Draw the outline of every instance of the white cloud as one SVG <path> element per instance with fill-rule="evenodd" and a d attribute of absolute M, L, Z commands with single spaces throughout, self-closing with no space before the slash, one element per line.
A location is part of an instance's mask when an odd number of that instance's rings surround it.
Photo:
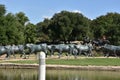
<path fill-rule="evenodd" d="M 83 13 L 79 10 L 65 10 L 67 11 L 77 13 Z M 62 11 L 58 11 L 55 13 L 60 13 Z"/>
<path fill-rule="evenodd" d="M 79 13 L 83 13 L 79 10 L 73 10 L 70 12 Z"/>
<path fill-rule="evenodd" d="M 53 15 L 50 16 L 46 15 L 44 15 L 43 14 L 42 19 L 47 19 L 45 18 L 50 19 L 53 17 L 53 16 L 55 13 L 59 13 L 63 10 L 59 11 L 57 11 L 55 12 L 51 10 L 52 11 L 50 11 Z M 83 13 L 79 10 L 65 10 L 67 11 L 75 13 Z"/>
<path fill-rule="evenodd" d="M 46 19 L 51 19 L 53 17 L 51 16 L 44 16 L 41 18 L 45 19 L 48 18 Z"/>

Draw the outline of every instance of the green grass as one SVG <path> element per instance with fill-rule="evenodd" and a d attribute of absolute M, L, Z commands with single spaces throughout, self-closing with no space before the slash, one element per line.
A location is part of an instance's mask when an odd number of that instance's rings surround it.
<path fill-rule="evenodd" d="M 59 60 L 59 59 L 54 60 L 56 59 L 47 60 L 46 64 L 47 63 L 48 64 L 53 64 L 66 65 L 76 65 L 80 66 L 78 65 L 85 66 L 91 65 L 100 66 L 120 66 L 120 59 L 116 58 L 85 58 L 83 59 L 68 59 L 70 60 L 63 59 Z"/>
<path fill-rule="evenodd" d="M 26 64 L 38 64 L 38 61 L 36 60 L 22 60 L 18 61 L 9 61 L 7 62 L 13 63 Z"/>
<path fill-rule="evenodd" d="M 46 64 L 59 65 L 69 65 L 84 66 L 92 65 L 97 66 L 120 66 L 120 59 L 118 58 L 81 58 L 79 59 L 46 59 Z M 13 63 L 28 64 L 38 64 L 38 60 L 22 60 L 18 61 L 4 61 L 0 62 L 1 63 Z"/>

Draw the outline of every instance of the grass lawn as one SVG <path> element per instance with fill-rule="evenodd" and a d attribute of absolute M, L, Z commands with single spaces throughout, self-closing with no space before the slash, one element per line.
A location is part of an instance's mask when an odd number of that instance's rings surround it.
<path fill-rule="evenodd" d="M 86 58 L 72 59 L 46 59 L 46 64 L 59 65 L 71 65 L 82 66 L 86 66 L 90 65 L 93 66 L 91 65 L 98 66 L 120 66 L 120 59 L 118 58 L 90 58 L 84 57 Z M 31 60 L 26 59 L 24 60 L 6 60 L 2 61 L 4 60 L 0 61 L 0 63 L 13 63 L 28 64 L 38 64 L 38 60 L 35 59 Z"/>
<path fill-rule="evenodd" d="M 71 59 L 65 60 L 67 59 L 63 59 L 59 60 L 61 59 L 55 59 L 57 60 L 53 59 L 47 60 L 47 62 L 45 63 L 49 64 L 53 64 L 66 65 L 76 65 L 80 66 L 78 65 L 85 66 L 91 65 L 100 66 L 120 66 L 120 59 L 116 58 L 84 58 L 82 59 Z"/>

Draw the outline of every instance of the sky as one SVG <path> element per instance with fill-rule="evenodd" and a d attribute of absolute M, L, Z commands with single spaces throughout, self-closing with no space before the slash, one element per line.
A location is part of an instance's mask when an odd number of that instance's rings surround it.
<path fill-rule="evenodd" d="M 120 0 L 0 0 L 0 4 L 4 4 L 6 8 L 7 12 L 7 13 L 11 13 L 15 14 L 20 12 L 24 12 L 25 14 L 29 19 L 31 23 L 36 24 L 43 21 L 45 17 L 46 18 L 50 18 L 56 13 L 58 13 L 64 10 L 69 11 L 75 12 L 79 12 L 82 13 L 82 14 L 90 19 L 94 19 L 102 15 L 104 15 L 108 13 L 109 12 L 115 12 L 120 13 Z"/>

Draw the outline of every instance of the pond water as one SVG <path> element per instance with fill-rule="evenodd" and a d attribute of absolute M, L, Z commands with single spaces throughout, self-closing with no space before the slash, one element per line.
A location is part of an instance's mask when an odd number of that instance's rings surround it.
<path fill-rule="evenodd" d="M 46 75 L 46 80 L 120 80 L 120 72 L 106 71 L 91 71 L 75 70 L 47 70 Z M 0 80 L 38 80 L 38 71 L 35 69 L 0 69 Z"/>

